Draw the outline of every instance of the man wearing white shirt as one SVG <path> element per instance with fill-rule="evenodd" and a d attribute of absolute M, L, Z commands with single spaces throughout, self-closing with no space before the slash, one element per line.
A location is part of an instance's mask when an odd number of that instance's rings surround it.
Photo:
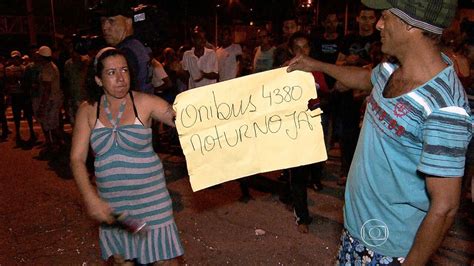
<path fill-rule="evenodd" d="M 223 81 L 235 78 L 239 75 L 240 62 L 242 57 L 242 49 L 239 44 L 233 43 L 231 31 L 229 28 L 224 28 L 222 32 L 221 39 L 221 47 L 218 48 L 216 52 L 218 61 L 219 81 Z"/>
<path fill-rule="evenodd" d="M 188 89 L 191 89 L 211 84 L 216 83 L 219 76 L 218 73 L 218 63 L 216 53 L 214 50 L 206 48 L 205 45 L 206 41 L 202 35 L 198 32 L 193 32 L 192 39 L 194 46 L 191 50 L 185 52 L 183 56 L 182 65 L 184 70 L 189 74 Z"/>

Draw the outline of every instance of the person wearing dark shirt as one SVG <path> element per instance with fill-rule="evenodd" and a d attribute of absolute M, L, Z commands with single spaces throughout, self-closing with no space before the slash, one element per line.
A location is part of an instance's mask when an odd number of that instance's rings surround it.
<path fill-rule="evenodd" d="M 340 56 L 342 56 L 341 51 L 343 47 L 343 35 L 338 31 L 339 21 L 336 12 L 332 11 L 327 13 L 325 20 L 322 23 L 324 29 L 323 33 L 314 37 L 312 42 L 313 44 L 311 51 L 311 57 L 327 63 L 335 64 Z M 334 78 L 324 73 L 324 76 L 330 91 L 327 97 L 322 98 L 321 107 L 324 110 L 325 116 L 329 119 L 323 120 L 323 128 L 328 129 L 325 133 L 325 138 L 328 148 L 335 146 L 335 144 L 340 142 L 341 130 L 339 124 L 333 122 L 337 116 L 338 112 L 338 106 L 340 105 L 339 92 L 332 90 L 336 81 Z"/>
<path fill-rule="evenodd" d="M 292 56 L 289 51 L 288 42 L 289 38 L 296 32 L 300 31 L 300 25 L 299 25 L 296 17 L 292 16 L 288 16 L 283 22 L 282 27 L 282 36 L 280 44 L 276 48 L 273 55 L 273 68 L 276 68 L 284 66 L 286 62 L 290 60 Z"/>
<path fill-rule="evenodd" d="M 309 213 L 307 199 L 307 184 L 310 183 L 313 188 L 317 191 L 321 190 L 323 187 L 320 180 L 322 175 L 323 162 L 313 164 L 295 167 L 290 169 L 288 173 L 289 177 L 289 181 L 284 189 L 281 196 L 286 197 L 287 203 L 291 203 L 294 213 L 299 232 L 304 233 L 309 233 L 309 225 L 313 220 Z M 311 47 L 309 37 L 308 35 L 300 31 L 295 33 L 289 38 L 288 45 L 288 50 L 292 58 L 293 57 L 303 55 L 309 56 Z M 317 84 L 318 99 L 324 95 L 327 95 L 328 88 L 322 72 L 316 71 L 312 73 Z"/>
<path fill-rule="evenodd" d="M 133 21 L 133 11 L 130 1 L 122 0 L 110 0 L 104 2 L 102 6 L 96 11 L 101 19 L 101 26 L 104 38 L 107 44 L 116 47 L 124 53 L 136 77 L 136 81 L 138 90 L 152 95 L 155 91 L 151 82 L 152 78 L 150 61 L 151 63 L 151 56 L 150 58 L 151 49 L 147 47 L 134 36 Z"/>
<path fill-rule="evenodd" d="M 334 88 L 340 92 L 339 97 L 340 100 L 335 123 L 339 123 L 341 130 L 340 140 L 341 144 L 341 175 L 338 181 L 338 185 L 344 185 L 356 146 L 359 134 L 360 112 L 365 95 L 355 93 L 355 91 L 345 87 L 338 83 L 336 83 Z M 358 26 L 358 33 L 347 35 L 344 39 L 344 44 L 340 55 L 336 64 L 340 65 L 355 66 L 361 67 L 371 63 L 370 50 L 372 44 L 376 42 L 380 41 L 380 33 L 375 30 L 375 24 L 377 20 L 376 15 L 374 10 L 363 7 L 360 11 L 356 19 Z"/>
<path fill-rule="evenodd" d="M 334 11 L 327 14 L 326 19 L 322 23 L 324 27 L 324 32 L 319 36 L 313 39 L 313 46 L 311 50 L 311 57 L 319 60 L 324 62 L 333 64 L 337 61 L 341 51 L 343 44 L 343 37 L 338 31 L 338 25 L 339 23 L 337 15 Z M 336 80 L 327 75 L 325 75 L 329 88 L 332 88 Z"/>

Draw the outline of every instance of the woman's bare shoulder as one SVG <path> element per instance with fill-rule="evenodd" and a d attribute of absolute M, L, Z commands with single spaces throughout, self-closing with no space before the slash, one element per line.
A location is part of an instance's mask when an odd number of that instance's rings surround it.
<path fill-rule="evenodd" d="M 95 123 L 95 120 L 97 116 L 97 102 L 93 102 L 83 101 L 79 106 L 76 116 L 76 120 L 80 120 L 86 118 L 89 123 Z"/>
<path fill-rule="evenodd" d="M 153 101 L 158 97 L 152 94 L 142 93 L 144 92 L 133 91 L 134 100 L 136 105 L 141 106 L 146 106 L 150 104 L 153 104 Z"/>
<path fill-rule="evenodd" d="M 94 111 L 95 111 L 97 103 L 97 102 L 92 103 L 88 101 L 84 101 L 79 105 L 78 112 L 87 113 Z"/>

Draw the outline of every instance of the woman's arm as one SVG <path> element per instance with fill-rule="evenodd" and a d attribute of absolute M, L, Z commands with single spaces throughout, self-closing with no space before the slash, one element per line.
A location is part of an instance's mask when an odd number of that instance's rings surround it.
<path fill-rule="evenodd" d="M 90 112 L 94 110 L 93 106 L 84 101 L 79 108 L 76 117 L 76 121 L 73 133 L 70 157 L 70 166 L 74 177 L 87 209 L 88 214 L 94 219 L 100 222 L 112 223 L 115 219 L 111 216 L 112 210 L 109 205 L 98 196 L 96 190 L 91 184 L 86 166 L 86 161 L 89 148 L 89 139 L 92 132 L 88 117 Z"/>
<path fill-rule="evenodd" d="M 175 112 L 170 104 L 158 96 L 136 92 L 134 94 L 136 98 L 137 102 L 137 106 L 141 106 L 144 112 L 143 114 L 147 121 L 147 125 L 151 125 L 151 120 L 157 120 L 162 122 L 172 127 L 175 127 L 174 118 L 175 120 Z M 141 113 L 140 107 L 137 112 Z"/>

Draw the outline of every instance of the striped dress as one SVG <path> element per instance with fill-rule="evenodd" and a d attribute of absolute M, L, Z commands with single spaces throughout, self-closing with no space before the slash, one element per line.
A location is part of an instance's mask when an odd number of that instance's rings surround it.
<path fill-rule="evenodd" d="M 115 213 L 121 213 L 125 212 L 132 218 L 138 219 L 147 223 L 146 232 L 133 234 L 117 226 L 111 225 L 101 225 L 99 232 L 101 253 L 104 261 L 113 255 L 119 254 L 127 260 L 136 259 L 138 263 L 144 264 L 173 258 L 182 255 L 183 251 L 178 232 L 172 213 L 172 202 L 167 189 L 161 161 L 153 150 L 151 142 L 152 138 L 152 128 L 146 128 L 139 120 L 135 106 L 133 106 L 135 113 L 135 123 L 130 125 L 119 125 L 120 119 L 125 108 L 125 100 L 121 106 L 117 119 L 113 122 L 105 97 L 103 97 L 104 108 L 113 127 L 105 127 L 99 119 L 100 102 L 98 103 L 96 124 L 91 135 L 91 145 L 95 155 L 95 171 L 97 187 L 100 197 L 109 203 Z"/>

